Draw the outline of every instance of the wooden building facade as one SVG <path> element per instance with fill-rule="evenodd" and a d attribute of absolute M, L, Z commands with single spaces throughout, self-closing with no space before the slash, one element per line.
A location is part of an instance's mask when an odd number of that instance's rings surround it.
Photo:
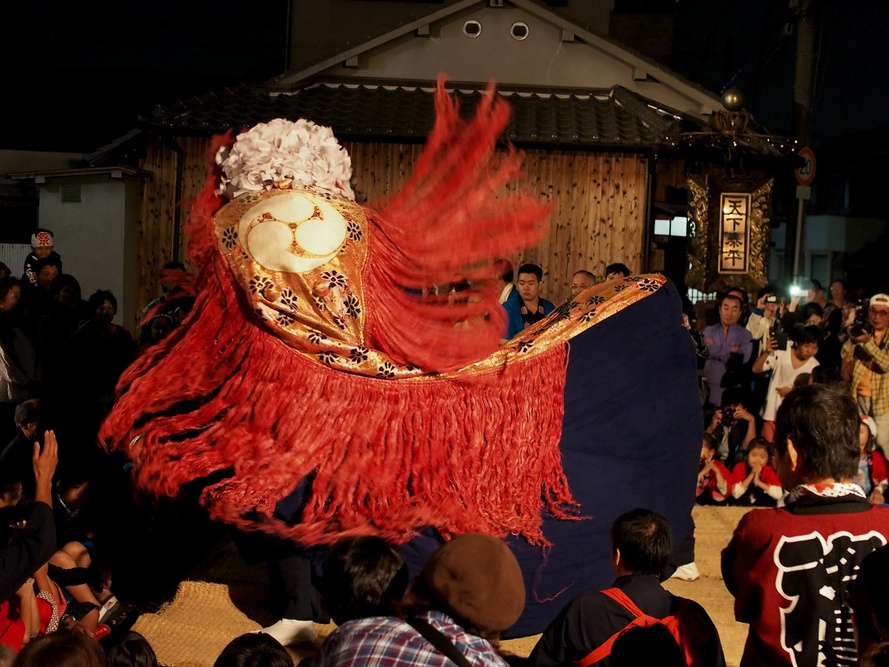
<path fill-rule="evenodd" d="M 532 149 L 525 151 L 524 178 L 533 192 L 552 205 L 549 235 L 541 243 L 518 256 L 508 257 L 515 265 L 526 262 L 538 263 L 546 272 L 544 291 L 555 302 L 567 296 L 572 274 L 582 268 L 602 277 L 606 264 L 621 261 L 635 271 L 649 270 L 643 257 L 650 158 L 644 154 Z M 137 284 L 137 303 L 146 303 L 157 295 L 157 278 L 164 263 L 187 256 L 184 227 L 192 202 L 205 183 L 209 137 L 174 137 L 178 150 L 169 150 L 170 140 L 157 137 L 148 142 L 140 167 L 153 175 L 145 181 L 140 215 L 136 264 L 140 269 Z M 342 142 L 351 155 L 358 200 L 373 202 L 399 190 L 407 179 L 422 148 L 421 144 L 362 142 Z"/>

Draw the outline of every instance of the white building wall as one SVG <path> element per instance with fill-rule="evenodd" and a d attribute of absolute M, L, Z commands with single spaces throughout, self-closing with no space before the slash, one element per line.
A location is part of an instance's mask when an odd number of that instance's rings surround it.
<path fill-rule="evenodd" d="M 30 246 L 26 244 L 0 243 L 0 261 L 7 265 L 10 269 L 12 277 L 19 278 L 23 275 L 24 263 L 30 251 Z"/>
<path fill-rule="evenodd" d="M 500 87 L 515 85 L 591 89 L 608 89 L 619 85 L 677 111 L 699 116 L 702 112 L 701 102 L 646 76 L 647 72 L 639 70 L 591 44 L 580 41 L 562 41 L 562 29 L 515 7 L 493 8 L 478 6 L 433 24 L 429 36 L 408 35 L 360 55 L 357 59 L 357 67 L 347 67 L 343 64 L 326 69 L 325 74 L 332 76 L 430 81 L 443 74 L 453 81 L 478 81 L 480 77 L 495 80 Z M 528 36 L 520 41 L 513 38 L 509 30 L 516 21 L 528 24 Z M 477 20 L 483 29 L 477 37 L 466 37 L 463 28 L 467 20 Z"/>
<path fill-rule="evenodd" d="M 844 252 L 854 252 L 877 240 L 887 227 L 886 220 L 847 217 L 832 215 L 807 216 L 805 231 L 805 248 L 807 252 L 823 252 L 827 251 Z"/>
<path fill-rule="evenodd" d="M 885 220 L 848 217 L 833 215 L 812 215 L 807 217 L 805 228 L 804 247 L 804 255 L 799 277 L 814 277 L 826 284 L 838 276 L 841 271 L 835 260 L 846 254 L 857 252 L 867 245 L 876 241 L 886 230 L 889 226 Z M 786 225 L 782 224 L 776 229 L 772 230 L 771 260 L 769 274 L 771 278 L 776 279 L 784 274 L 784 254 L 786 247 Z"/>
<path fill-rule="evenodd" d="M 826 284 L 838 275 L 839 269 L 834 269 L 834 258 L 839 255 L 855 252 L 876 241 L 887 228 L 886 220 L 858 218 L 830 215 L 807 216 L 805 231 L 805 252 L 803 275 L 814 277 Z"/>
<path fill-rule="evenodd" d="M 94 176 L 52 178 L 40 185 L 39 225 L 54 232 L 56 250 L 62 257 L 64 271 L 79 279 L 84 299 L 98 289 L 110 290 L 118 300 L 118 311 L 115 322 L 132 329 L 135 318 L 135 239 L 137 200 L 141 183 L 130 179 L 117 179 L 104 175 Z M 80 202 L 62 202 L 62 186 L 80 186 Z"/>

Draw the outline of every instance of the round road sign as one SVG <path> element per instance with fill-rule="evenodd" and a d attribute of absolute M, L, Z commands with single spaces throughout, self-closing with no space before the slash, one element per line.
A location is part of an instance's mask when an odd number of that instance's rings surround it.
<path fill-rule="evenodd" d="M 800 150 L 798 154 L 806 163 L 795 170 L 795 175 L 799 184 L 805 186 L 811 185 L 814 179 L 816 170 L 816 162 L 814 153 L 810 147 L 805 147 Z"/>

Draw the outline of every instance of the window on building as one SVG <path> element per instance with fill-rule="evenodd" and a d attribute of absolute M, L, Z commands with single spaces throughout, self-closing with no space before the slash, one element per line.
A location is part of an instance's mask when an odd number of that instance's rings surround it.
<path fill-rule="evenodd" d="M 688 230 L 688 221 L 686 216 L 677 216 L 671 219 L 656 219 L 654 225 L 654 234 L 657 236 L 669 236 L 686 237 Z"/>

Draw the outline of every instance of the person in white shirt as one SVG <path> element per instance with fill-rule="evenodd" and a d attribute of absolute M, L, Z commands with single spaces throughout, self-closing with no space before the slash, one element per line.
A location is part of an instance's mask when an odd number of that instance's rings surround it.
<path fill-rule="evenodd" d="M 775 424 L 776 413 L 784 398 L 793 388 L 794 382 L 798 375 L 810 372 L 820 364 L 815 358 L 822 335 L 821 331 L 816 325 L 796 326 L 788 335 L 792 345 L 783 350 L 777 349 L 778 343 L 774 337 L 766 340 L 766 348 L 753 364 L 753 373 L 761 373 L 769 370 L 773 371 L 765 403 L 761 411 L 764 422 L 761 436 L 769 442 L 774 442 Z"/>
<path fill-rule="evenodd" d="M 780 325 L 780 319 L 783 314 L 783 306 L 773 287 L 767 286 L 760 291 L 758 300 L 755 307 L 748 320 L 746 327 L 751 334 L 754 345 L 759 346 L 759 352 L 765 351 L 764 345 L 766 340 L 775 333 L 776 324 Z"/>

